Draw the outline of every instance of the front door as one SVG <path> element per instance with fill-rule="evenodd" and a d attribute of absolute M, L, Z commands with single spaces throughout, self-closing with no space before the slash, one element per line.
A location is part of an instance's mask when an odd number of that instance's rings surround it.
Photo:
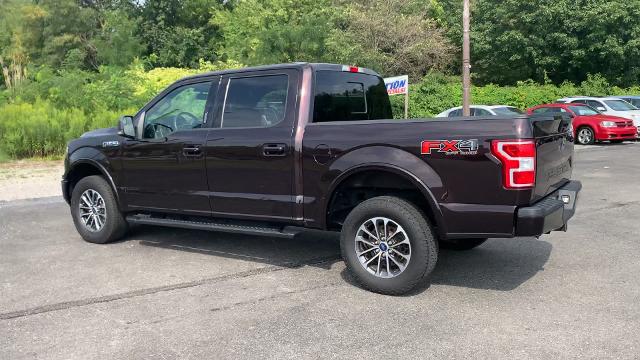
<path fill-rule="evenodd" d="M 294 172 L 294 128 L 298 82 L 299 76 L 297 70 L 284 70 L 244 73 L 224 77 L 218 97 L 218 111 L 206 144 L 207 170 L 211 195 L 211 204 L 214 216 L 262 220 L 287 221 L 293 219 L 295 199 L 293 186 Z"/>
<path fill-rule="evenodd" d="M 123 148 L 122 163 L 125 188 L 124 194 L 126 203 L 131 210 L 139 209 L 202 215 L 211 215 L 211 210 L 208 194 L 204 149 L 210 128 L 205 120 L 209 117 L 213 94 L 211 89 L 217 89 L 218 81 L 202 81 L 198 82 L 175 86 L 141 112 L 138 121 L 139 139 L 125 141 Z"/>

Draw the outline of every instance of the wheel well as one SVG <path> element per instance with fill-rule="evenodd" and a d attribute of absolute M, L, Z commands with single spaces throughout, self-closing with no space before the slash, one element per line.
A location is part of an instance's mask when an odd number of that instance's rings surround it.
<path fill-rule="evenodd" d="M 407 200 L 415 205 L 424 212 L 430 222 L 433 226 L 437 225 L 432 211 L 429 202 L 421 190 L 409 179 L 405 176 L 400 175 L 391 171 L 379 170 L 366 170 L 352 175 L 342 181 L 334 191 L 327 207 L 326 220 L 327 228 L 331 230 L 339 230 L 352 209 L 362 202 L 371 198 L 382 196 L 395 196 Z"/>
<path fill-rule="evenodd" d="M 590 129 L 593 134 L 595 137 L 595 131 L 593 127 L 585 124 L 586 125 L 580 125 L 580 126 L 576 128 L 576 136 L 577 136 L 579 131 L 584 128 Z"/>
<path fill-rule="evenodd" d="M 67 175 L 66 178 L 68 182 L 68 195 L 70 198 L 76 184 L 82 179 L 88 176 L 97 175 L 104 177 L 103 173 L 94 165 L 86 163 L 82 163 L 75 166 L 73 168 Z"/>

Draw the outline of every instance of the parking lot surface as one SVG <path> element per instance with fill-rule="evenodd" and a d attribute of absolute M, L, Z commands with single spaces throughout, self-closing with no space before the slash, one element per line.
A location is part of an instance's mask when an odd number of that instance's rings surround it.
<path fill-rule="evenodd" d="M 630 144 L 581 147 L 576 152 L 574 177 L 584 183 L 577 212 L 566 233 L 558 232 L 539 238 L 493 239 L 473 251 L 461 253 L 443 251 L 430 283 L 405 297 L 390 297 L 370 293 L 354 286 L 340 259 L 337 235 L 310 232 L 292 240 L 253 237 L 163 228 L 136 227 L 125 240 L 107 246 L 84 243 L 74 229 L 67 205 L 58 197 L 0 203 L 0 359 L 128 359 L 369 358 L 384 356 L 392 358 L 613 358 L 638 359 L 640 349 L 640 144 Z"/>

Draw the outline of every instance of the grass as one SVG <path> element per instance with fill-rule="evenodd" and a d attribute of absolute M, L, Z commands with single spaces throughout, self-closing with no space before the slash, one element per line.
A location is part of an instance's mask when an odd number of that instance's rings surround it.
<path fill-rule="evenodd" d="M 0 163 L 4 163 L 10 161 L 11 159 L 8 155 L 4 153 L 0 150 Z"/>

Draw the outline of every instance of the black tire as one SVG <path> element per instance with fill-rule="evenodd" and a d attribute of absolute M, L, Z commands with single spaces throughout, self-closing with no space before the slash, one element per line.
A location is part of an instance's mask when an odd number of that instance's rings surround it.
<path fill-rule="evenodd" d="M 486 237 L 479 239 L 449 239 L 440 241 L 440 248 L 458 251 L 464 251 L 473 249 L 481 245 L 487 241 Z"/>
<path fill-rule="evenodd" d="M 584 145 L 591 145 L 595 143 L 595 134 L 592 128 L 591 128 L 587 126 L 583 126 L 579 128 L 578 128 L 576 132 L 576 136 L 575 140 L 577 144 Z M 581 132 L 585 132 L 586 137 L 581 137 Z"/>
<path fill-rule="evenodd" d="M 80 180 L 74 187 L 71 198 L 71 212 L 75 226 L 78 232 L 85 241 L 98 244 L 105 244 L 119 239 L 124 236 L 128 228 L 128 224 L 120 212 L 112 189 L 103 177 L 99 176 L 89 176 Z M 104 202 L 106 218 L 102 227 L 96 231 L 90 231 L 81 218 L 80 213 L 80 197 L 88 190 L 93 190 L 101 196 Z"/>
<path fill-rule="evenodd" d="M 422 211 L 410 202 L 396 197 L 386 196 L 381 196 L 364 201 L 351 211 L 344 222 L 341 234 L 341 252 L 348 269 L 358 283 L 364 288 L 374 292 L 389 295 L 402 295 L 413 289 L 427 278 L 436 266 L 438 255 L 438 244 L 431 225 Z M 388 278 L 379 277 L 369 272 L 361 263 L 356 252 L 356 236 L 360 227 L 368 220 L 377 217 L 385 217 L 399 224 L 406 233 L 411 247 L 410 258 L 406 264 L 406 268 L 394 277 Z"/>

